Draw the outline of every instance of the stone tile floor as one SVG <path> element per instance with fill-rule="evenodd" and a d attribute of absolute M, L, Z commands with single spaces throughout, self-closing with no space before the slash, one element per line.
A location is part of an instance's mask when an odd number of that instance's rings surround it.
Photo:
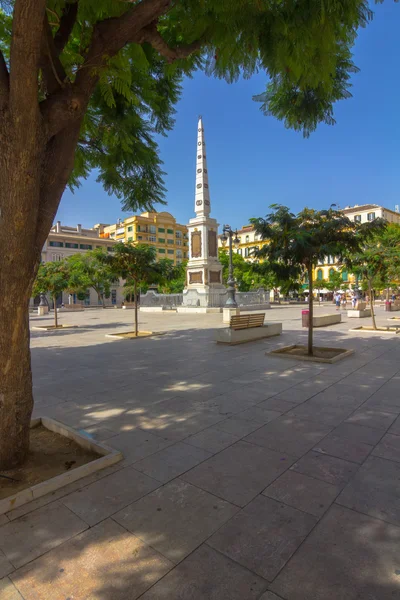
<path fill-rule="evenodd" d="M 356 334 L 348 331 L 355 320 L 315 331 L 315 343 L 356 349 L 354 356 L 331 366 L 265 356 L 266 351 L 290 343 L 305 342 L 305 332 L 301 328 L 300 307 L 276 307 L 267 312 L 267 320 L 283 321 L 283 336 L 236 347 L 215 346 L 212 331 L 222 325 L 220 315 L 141 314 L 142 329 L 167 332 L 163 336 L 130 341 L 105 338 L 107 332 L 128 330 L 133 311 L 95 310 L 61 316 L 61 320 L 81 328 L 49 333 L 32 332 L 32 358 L 36 404 L 35 415 L 47 415 L 65 422 L 124 452 L 122 462 L 0 517 L 0 600 L 329 600 L 400 600 L 400 338 Z M 378 308 L 378 323 L 387 324 L 385 312 Z M 48 318 L 32 317 L 32 321 L 49 322 Z M 329 313 L 330 305 L 315 309 Z"/>

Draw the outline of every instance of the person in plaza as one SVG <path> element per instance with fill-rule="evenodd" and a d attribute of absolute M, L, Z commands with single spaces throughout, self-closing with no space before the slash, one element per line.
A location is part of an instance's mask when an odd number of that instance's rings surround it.
<path fill-rule="evenodd" d="M 342 309 L 346 309 L 347 302 L 346 295 L 347 294 L 343 294 L 341 300 L 341 305 Z"/>
<path fill-rule="evenodd" d="M 337 292 L 335 298 L 336 310 L 339 310 L 340 308 L 340 296 L 339 292 Z"/>
<path fill-rule="evenodd" d="M 351 300 L 353 310 L 354 309 L 355 309 L 357 302 L 357 298 L 355 293 L 353 292 Z"/>

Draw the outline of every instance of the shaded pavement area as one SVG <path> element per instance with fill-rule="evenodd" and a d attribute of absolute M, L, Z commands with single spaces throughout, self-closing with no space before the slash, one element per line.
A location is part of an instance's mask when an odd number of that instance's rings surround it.
<path fill-rule="evenodd" d="M 267 320 L 283 321 L 283 336 L 238 346 L 217 346 L 213 340 L 214 328 L 222 326 L 221 315 L 142 314 L 142 329 L 165 332 L 162 336 L 132 340 L 111 340 L 104 335 L 112 331 L 127 331 L 134 314 L 130 311 L 94 310 L 61 318 L 81 328 L 49 333 L 33 332 L 32 343 L 36 416 L 51 416 L 123 451 L 123 461 L 0 517 L 0 600 L 323 600 L 400 600 L 400 336 L 360 335 L 349 332 L 356 319 L 315 331 L 315 344 L 356 349 L 355 355 L 333 366 L 272 357 L 265 353 L 282 345 L 306 341 L 300 320 L 301 307 L 277 307 L 267 312 Z M 378 323 L 387 324 L 385 314 L 379 311 Z M 32 317 L 32 323 L 51 321 Z M 331 312 L 331 306 L 315 310 Z"/>

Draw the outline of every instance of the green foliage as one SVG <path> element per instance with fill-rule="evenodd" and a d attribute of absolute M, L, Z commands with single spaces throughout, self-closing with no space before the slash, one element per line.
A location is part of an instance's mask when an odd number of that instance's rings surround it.
<path fill-rule="evenodd" d="M 156 251 L 153 247 L 143 244 L 136 245 L 123 243 L 117 243 L 114 247 L 112 254 L 108 255 L 105 259 L 106 264 L 110 267 L 113 273 L 126 280 L 128 286 L 135 284 L 139 286 L 158 282 L 160 278 L 160 273 L 156 263 Z"/>
<path fill-rule="evenodd" d="M 187 260 L 178 265 L 174 265 L 172 260 L 168 259 L 161 259 L 157 264 L 161 277 L 160 283 L 158 288 L 161 293 L 175 294 L 182 293 L 185 286 L 186 276 L 186 268 Z"/>
<path fill-rule="evenodd" d="M 55 262 L 40 263 L 33 289 L 33 295 L 35 296 L 41 293 L 48 293 L 54 298 L 59 296 L 64 291 L 68 289 L 70 277 L 70 270 L 68 264 L 64 261 L 59 261 Z"/>
<path fill-rule="evenodd" d="M 111 284 L 118 282 L 118 277 L 112 270 L 111 265 L 107 263 L 107 254 L 103 249 L 99 248 L 83 253 L 77 253 L 69 257 L 67 261 L 70 268 L 70 279 L 69 288 L 74 291 L 85 289 L 92 287 L 104 304 L 104 298 L 110 295 Z"/>

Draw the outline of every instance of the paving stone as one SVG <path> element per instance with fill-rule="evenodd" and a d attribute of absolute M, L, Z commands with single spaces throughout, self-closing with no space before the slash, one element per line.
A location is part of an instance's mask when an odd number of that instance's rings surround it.
<path fill-rule="evenodd" d="M 255 421 L 260 424 L 265 424 L 281 416 L 281 412 L 265 409 L 258 406 L 254 406 L 242 412 L 237 415 L 241 418 L 248 420 Z"/>
<path fill-rule="evenodd" d="M 393 434 L 398 435 L 400 436 L 400 417 L 398 417 L 394 422 L 392 426 L 390 427 L 389 432 L 389 433 Z"/>
<path fill-rule="evenodd" d="M 213 455 L 210 452 L 179 442 L 135 463 L 135 468 L 152 478 L 164 483 L 171 480 L 192 468 Z"/>
<path fill-rule="evenodd" d="M 272 592 L 268 591 L 266 593 L 261 596 L 260 600 L 281 600 L 283 599 Z"/>
<path fill-rule="evenodd" d="M 295 386 L 289 389 L 282 392 L 274 396 L 274 400 L 278 400 L 289 401 L 295 404 L 300 404 L 304 402 L 317 393 L 318 393 L 318 390 L 314 390 L 308 387 L 306 389 Z"/>
<path fill-rule="evenodd" d="M 377 444 L 384 434 L 386 429 L 374 429 L 356 424 L 344 422 L 332 431 L 332 435 L 333 435 L 359 443 L 363 443 L 371 445 Z"/>
<path fill-rule="evenodd" d="M 0 596 L 1 600 L 24 600 L 15 587 L 9 578 L 5 578 L 0 580 Z"/>
<path fill-rule="evenodd" d="M 7 559 L 4 553 L 0 550 L 0 580 L 3 576 L 4 577 L 10 573 L 14 570 L 14 566 Z M 1 534 L 1 527 L 0 529 L 0 536 Z"/>
<path fill-rule="evenodd" d="M 264 490 L 263 494 L 269 497 L 308 513 L 319 517 L 324 514 L 339 493 L 341 488 L 339 487 L 292 470 L 288 470 Z"/>
<path fill-rule="evenodd" d="M 389 522 L 400 526 L 400 464 L 391 460 L 387 460 L 374 456 L 370 456 L 362 466 L 354 478 L 345 488 L 337 499 L 337 503 L 352 509 Z"/>
<path fill-rule="evenodd" d="M 114 519 L 146 543 L 175 563 L 179 562 L 190 553 L 236 513 L 238 508 L 179 479 L 178 479 L 169 483 L 127 507 L 115 515 Z"/>
<path fill-rule="evenodd" d="M 382 439 L 374 449 L 372 454 L 379 457 L 395 461 L 400 462 L 400 436 L 387 433 Z"/>
<path fill-rule="evenodd" d="M 189 556 L 172 571 L 148 591 L 144 595 L 141 600 L 250 600 L 258 600 L 260 593 L 266 589 L 267 585 L 266 581 L 206 545 L 202 546 Z"/>
<path fill-rule="evenodd" d="M 295 600 L 398 600 L 400 596 L 398 571 L 399 567 L 399 559 L 400 529 L 383 522 L 334 505 L 317 525 L 287 566 L 281 572 L 270 587 L 275 592 L 284 598 Z"/>
<path fill-rule="evenodd" d="M 294 408 L 298 403 L 296 402 L 289 402 L 291 401 L 281 399 L 278 395 L 268 399 L 257 405 L 258 408 L 263 408 L 269 410 L 277 411 L 281 413 L 285 413 Z"/>
<path fill-rule="evenodd" d="M 272 581 L 314 526 L 317 518 L 263 496 L 258 496 L 209 539 L 208 544 L 265 579 Z"/>
<path fill-rule="evenodd" d="M 245 436 L 259 428 L 260 424 L 255 422 L 242 419 L 238 415 L 221 421 L 214 426 L 216 429 L 230 433 L 236 435 L 241 438 Z"/>
<path fill-rule="evenodd" d="M 172 444 L 171 442 L 151 433 L 136 429 L 138 430 L 124 432 L 112 438 L 112 444 L 109 445 L 114 449 L 120 450 L 123 453 L 124 459 L 123 463 L 125 466 L 136 462 Z"/>
<path fill-rule="evenodd" d="M 396 414 L 389 412 L 381 410 L 366 409 L 362 407 L 358 410 L 350 417 L 345 421 L 348 423 L 353 423 L 377 429 L 388 429 L 393 422 L 396 418 Z"/>
<path fill-rule="evenodd" d="M 322 454 L 318 452 L 311 451 L 301 458 L 292 468 L 293 470 L 326 482 L 336 486 L 344 486 L 358 469 L 358 465 L 342 459 Z"/>
<path fill-rule="evenodd" d="M 224 431 L 217 428 L 217 426 L 213 426 L 185 439 L 185 443 L 207 451 L 214 454 L 235 443 L 241 437 Z"/>
<path fill-rule="evenodd" d="M 294 461 L 293 457 L 241 441 L 240 441 L 207 460 L 182 476 L 184 480 L 239 506 L 244 506 L 264 489 L 270 483 L 292 465 Z"/>
<path fill-rule="evenodd" d="M 0 526 L 1 526 L 9 522 L 9 521 L 8 517 L 4 514 L 1 514 L 0 517 Z"/>
<path fill-rule="evenodd" d="M 325 436 L 331 431 L 331 427 L 321 424 L 317 424 L 310 421 L 302 420 L 284 415 L 260 428 L 246 437 L 245 441 L 281 452 L 289 454 L 295 457 L 299 457 L 309 450 Z"/>
<path fill-rule="evenodd" d="M 127 467 L 63 498 L 61 502 L 87 523 L 92 526 L 110 516 L 124 507 L 152 491 L 157 488 L 160 484 L 159 482 L 138 471 L 132 467 Z"/>
<path fill-rule="evenodd" d="M 173 564 L 109 518 L 84 533 L 77 536 L 17 571 L 12 576 L 12 581 L 26 600 L 63 600 L 67 599 L 86 600 L 92 599 L 135 600 L 172 568 Z"/>
<path fill-rule="evenodd" d="M 319 452 L 361 464 L 370 453 L 374 446 L 336 436 L 334 434 L 330 434 L 324 438 L 315 446 L 313 450 Z"/>
<path fill-rule="evenodd" d="M 58 501 L 0 527 L 0 548 L 4 553 L 9 561 L 17 568 L 61 544 L 70 538 L 86 529 L 88 525 Z"/>

